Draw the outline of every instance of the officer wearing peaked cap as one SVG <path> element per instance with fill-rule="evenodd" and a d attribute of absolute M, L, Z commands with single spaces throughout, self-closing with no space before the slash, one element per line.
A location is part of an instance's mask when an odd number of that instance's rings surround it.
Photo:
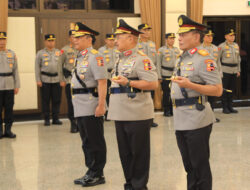
<path fill-rule="evenodd" d="M 233 42 L 235 41 L 235 33 L 236 35 L 235 30 L 230 28 L 225 31 L 225 37 L 226 41 L 220 44 L 219 47 L 219 58 L 221 61 L 223 76 L 222 83 L 223 81 L 223 87 L 232 91 L 233 91 L 233 93 L 225 91 L 223 93 L 222 99 L 223 113 L 227 114 L 234 113 L 238 113 L 238 111 L 233 108 L 232 104 L 233 94 L 235 90 L 236 86 L 236 80 L 240 75 L 241 68 L 240 64 L 241 60 L 239 47 L 237 43 Z"/>
<path fill-rule="evenodd" d="M 85 164 L 88 170 L 84 176 L 74 181 L 75 184 L 79 184 L 85 187 L 98 185 L 105 183 L 105 179 L 103 175 L 103 170 L 106 163 L 106 145 L 104 137 L 104 133 L 103 122 L 104 124 L 103 116 L 106 110 L 105 108 L 107 88 L 107 71 L 104 63 L 104 59 L 98 51 L 92 48 L 95 41 L 95 36 L 100 34 L 83 24 L 78 22 L 75 26 L 74 45 L 79 52 L 76 59 L 74 72 L 73 73 L 71 84 L 72 92 L 72 98 L 74 110 L 74 115 L 77 120 L 77 124 L 79 129 L 80 135 L 82 142 L 82 147 L 85 157 Z"/>
<path fill-rule="evenodd" d="M 61 67 L 62 65 L 64 79 L 66 82 L 65 92 L 67 100 L 68 110 L 68 117 L 71 123 L 70 133 L 76 133 L 78 130 L 75 118 L 74 119 L 74 114 L 72 101 L 71 90 L 70 84 L 72 76 L 72 71 L 74 68 L 74 64 L 77 53 L 77 51 L 74 47 L 73 42 L 75 31 L 76 30 L 70 30 L 69 33 L 69 38 L 70 44 L 63 47 L 61 51 Z"/>
<path fill-rule="evenodd" d="M 98 49 L 100 50 L 97 50 L 101 53 L 104 58 L 104 61 L 107 68 L 108 74 L 107 86 L 108 88 L 109 89 L 111 85 L 111 73 L 113 70 L 115 61 L 119 55 L 119 51 L 117 49 L 115 45 L 115 35 L 113 34 L 106 34 L 105 43 L 105 45 Z M 109 106 L 109 93 L 107 93 L 106 101 Z M 105 119 L 107 122 L 107 111 L 105 115 Z"/>
<path fill-rule="evenodd" d="M 219 58 L 218 57 L 218 47 L 213 44 L 212 45 L 214 33 L 213 32 L 211 29 L 204 31 L 204 35 L 202 47 L 207 50 L 214 59 L 215 60 L 217 64 L 218 70 L 222 78 L 222 76 L 221 63 Z M 212 96 L 208 96 L 208 100 L 212 108 L 213 109 L 214 109 L 215 99 L 216 98 Z M 216 120 L 218 122 L 220 121 L 217 117 Z"/>
<path fill-rule="evenodd" d="M 116 132 L 120 157 L 126 181 L 124 188 L 126 190 L 147 190 L 147 184 L 149 176 L 150 150 L 150 128 L 154 115 L 153 102 L 151 96 L 150 91 L 156 89 L 158 85 L 158 78 L 155 65 L 146 54 L 138 50 L 137 45 L 138 35 L 142 33 L 129 26 L 124 20 L 120 19 L 115 33 L 117 48 L 121 52 L 119 58 L 116 62 L 114 72 L 112 76 L 112 84 L 110 90 L 110 103 L 109 107 L 108 118 L 115 121 Z"/>
<path fill-rule="evenodd" d="M 65 84 L 62 73 L 62 69 L 60 61 L 60 50 L 55 48 L 55 42 L 56 38 L 54 34 L 46 34 L 44 44 L 45 44 L 45 48 L 37 52 L 35 63 L 35 70 L 37 86 L 41 88 L 42 104 L 42 110 L 44 117 L 44 126 L 50 126 L 50 101 L 52 101 L 52 116 L 53 120 L 52 124 L 58 125 L 62 125 L 62 123 L 58 117 L 60 109 L 61 97 L 61 87 L 66 85 Z"/>
<path fill-rule="evenodd" d="M 138 30 L 142 33 L 139 35 L 139 39 L 137 47 L 140 51 L 144 52 L 152 61 L 156 66 L 157 62 L 157 54 L 156 47 L 154 42 L 150 40 L 150 37 L 152 28 L 147 24 L 143 23 L 143 24 L 138 25 Z M 152 127 L 156 127 L 159 125 L 153 121 L 152 126 Z M 154 91 L 151 91 L 151 96 L 153 100 L 154 98 Z"/>
<path fill-rule="evenodd" d="M 176 137 L 179 150 L 180 150 L 183 162 L 187 175 L 187 189 L 190 190 L 196 189 L 203 190 L 212 190 L 212 178 L 209 160 L 209 140 L 215 118 L 212 110 L 207 100 L 206 96 L 221 96 L 222 90 L 221 78 L 215 61 L 211 55 L 201 46 L 201 42 L 203 39 L 203 32 L 206 28 L 206 26 L 196 22 L 183 15 L 178 17 L 179 27 L 179 47 L 183 52 L 179 59 L 173 75 L 171 89 L 171 97 L 173 102 L 174 120 L 174 127 L 176 131 Z"/>
<path fill-rule="evenodd" d="M 174 70 L 175 64 L 176 66 L 176 61 L 180 54 L 180 52 L 178 48 L 173 46 L 175 41 L 175 34 L 173 33 L 168 33 L 165 35 L 166 43 L 165 41 L 165 45 L 158 49 L 157 64 L 159 76 L 162 82 L 161 82 L 163 93 L 163 102 L 164 116 L 168 117 L 173 115 L 172 100 L 171 102 L 170 93 L 170 89 L 169 85 L 171 80 L 170 80 Z"/>
<path fill-rule="evenodd" d="M 7 36 L 6 32 L 0 32 L 0 86 L 0 135 L 0 139 L 4 137 L 11 138 L 16 138 L 16 136 L 11 130 L 13 122 L 13 113 L 14 99 L 14 95 L 18 93 L 20 87 L 20 83 L 17 63 L 17 59 L 16 55 L 12 50 L 6 49 L 7 40 Z M 3 130 L 3 123 L 5 123 L 5 129 L 3 133 Z M 2 118 L 2 112 L 4 109 L 4 118 Z"/>

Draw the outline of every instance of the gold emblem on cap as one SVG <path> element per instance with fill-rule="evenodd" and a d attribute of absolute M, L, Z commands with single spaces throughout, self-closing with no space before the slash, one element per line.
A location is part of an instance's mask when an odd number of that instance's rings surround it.
<path fill-rule="evenodd" d="M 0 35 L 3 36 L 4 36 L 4 33 L 1 33 Z"/>
<path fill-rule="evenodd" d="M 120 26 L 120 22 L 118 22 L 116 27 L 119 28 Z"/>
<path fill-rule="evenodd" d="M 50 34 L 49 38 L 53 38 L 52 34 L 51 36 Z"/>
<path fill-rule="evenodd" d="M 183 23 L 183 19 L 181 18 L 180 17 L 178 22 L 179 26 L 181 26 Z"/>
<path fill-rule="evenodd" d="M 77 24 L 75 27 L 76 32 L 77 31 L 79 30 L 79 26 Z"/>
<path fill-rule="evenodd" d="M 231 30 L 232 34 L 234 31 L 232 28 Z"/>

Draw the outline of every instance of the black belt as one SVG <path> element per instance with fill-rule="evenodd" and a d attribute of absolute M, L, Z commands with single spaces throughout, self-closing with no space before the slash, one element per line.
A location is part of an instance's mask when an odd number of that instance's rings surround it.
<path fill-rule="evenodd" d="M 174 71 L 174 67 L 169 67 L 161 66 L 162 69 L 170 71 Z"/>
<path fill-rule="evenodd" d="M 237 64 L 233 64 L 225 63 L 221 63 L 221 65 L 231 67 L 235 67 L 239 65 Z"/>
<path fill-rule="evenodd" d="M 59 76 L 58 75 L 58 73 L 50 73 L 42 71 L 41 74 L 51 77 Z"/>
<path fill-rule="evenodd" d="M 162 75 L 162 78 L 165 79 L 170 79 L 172 77 L 170 76 L 166 76 Z"/>
<path fill-rule="evenodd" d="M 148 90 L 143 90 L 135 88 L 129 87 L 113 87 L 115 88 L 110 88 L 110 94 L 114 94 L 127 93 L 132 93 L 147 92 L 151 92 Z"/>
<path fill-rule="evenodd" d="M 78 94 L 87 94 L 92 93 L 93 96 L 98 97 L 98 95 L 97 88 L 95 87 L 91 88 L 84 88 L 72 89 L 72 93 L 73 95 Z"/>
<path fill-rule="evenodd" d="M 108 72 L 112 72 L 113 69 L 107 69 Z"/>
<path fill-rule="evenodd" d="M 200 97 L 190 97 L 192 98 L 180 99 L 175 99 L 174 102 L 176 107 L 183 106 L 193 105 L 197 103 L 199 98 Z"/>
<path fill-rule="evenodd" d="M 14 74 L 11 72 L 9 73 L 0 73 L 0 76 L 6 77 L 7 76 L 12 76 Z"/>

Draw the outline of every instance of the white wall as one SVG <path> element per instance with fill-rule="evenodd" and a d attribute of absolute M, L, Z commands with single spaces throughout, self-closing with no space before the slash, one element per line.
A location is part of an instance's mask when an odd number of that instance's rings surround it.
<path fill-rule="evenodd" d="M 34 66 L 35 58 L 36 54 L 35 31 L 35 17 L 8 17 L 8 32 L 7 30 L 8 35 L 7 48 L 15 51 L 17 57 L 20 79 L 21 86 L 20 90 L 18 94 L 15 98 L 15 103 L 14 110 L 19 110 L 38 109 L 37 100 L 37 89 L 35 81 Z"/>
<path fill-rule="evenodd" d="M 235 15 L 250 15 L 250 7 L 247 6 L 247 0 L 204 0 L 203 9 L 203 14 L 204 16 L 215 15 L 226 15 L 230 16 Z"/>

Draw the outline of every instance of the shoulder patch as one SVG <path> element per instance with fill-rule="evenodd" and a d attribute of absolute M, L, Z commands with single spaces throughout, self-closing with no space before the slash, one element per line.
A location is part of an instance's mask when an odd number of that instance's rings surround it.
<path fill-rule="evenodd" d="M 149 59 L 145 59 L 143 60 L 144 66 L 144 70 L 146 70 L 147 71 L 152 69 L 152 66 Z"/>
<path fill-rule="evenodd" d="M 206 59 L 205 62 L 205 63 L 207 66 L 207 71 L 210 72 L 215 70 L 214 60 L 210 59 Z"/>
<path fill-rule="evenodd" d="M 94 55 L 98 53 L 98 51 L 94 49 L 92 49 L 91 51 L 92 55 L 93 53 Z"/>
<path fill-rule="evenodd" d="M 156 46 L 152 43 L 150 43 L 149 45 L 150 47 L 154 47 Z"/>
<path fill-rule="evenodd" d="M 190 50 L 190 54 L 194 54 L 197 50 L 197 48 L 194 48 Z"/>
<path fill-rule="evenodd" d="M 207 50 L 203 49 L 199 50 L 198 49 L 198 53 L 203 56 L 208 56 L 209 54 L 209 52 Z"/>
<path fill-rule="evenodd" d="M 104 61 L 103 57 L 96 57 L 98 67 L 99 66 L 104 66 Z"/>
<path fill-rule="evenodd" d="M 61 56 L 64 52 L 64 51 L 62 48 L 61 52 Z"/>
<path fill-rule="evenodd" d="M 139 50 L 138 49 L 138 53 L 142 56 L 146 56 L 147 55 L 143 52 Z"/>

